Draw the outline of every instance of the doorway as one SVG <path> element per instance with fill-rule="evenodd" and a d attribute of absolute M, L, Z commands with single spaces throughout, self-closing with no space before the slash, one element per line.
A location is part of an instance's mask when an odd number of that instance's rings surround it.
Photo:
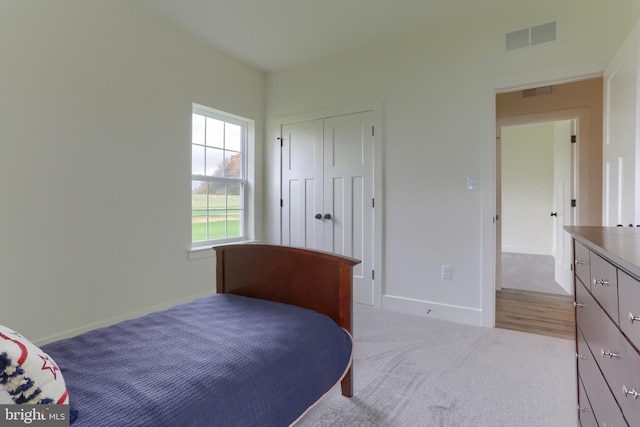
<path fill-rule="evenodd" d="M 577 192 L 575 174 L 577 135 L 577 118 L 548 121 L 536 121 L 535 117 L 523 117 L 518 120 L 524 123 L 501 126 L 499 133 L 501 182 L 499 186 L 501 190 L 501 237 L 500 246 L 501 270 L 496 273 L 500 275 L 499 287 L 563 295 L 572 295 L 572 286 L 570 237 L 563 231 L 563 227 L 576 224 L 575 196 Z"/>
<path fill-rule="evenodd" d="M 497 223 L 496 260 L 495 327 L 569 339 L 574 339 L 574 323 L 571 237 L 562 229 L 566 225 L 577 225 L 578 163 L 578 146 L 581 124 L 579 112 L 563 111 L 513 117 L 497 121 L 496 151 L 498 155 L 496 188 L 500 219 Z"/>
<path fill-rule="evenodd" d="M 495 264 L 490 282 L 494 284 L 493 292 L 488 291 L 486 297 L 492 300 L 487 304 L 494 304 L 493 326 L 539 333 L 529 328 L 539 322 L 538 330 L 546 330 L 550 316 L 556 318 L 558 327 L 571 330 L 573 317 L 572 296 L 516 290 L 502 287 L 502 229 L 503 225 L 501 191 L 501 132 L 503 127 L 569 120 L 575 120 L 574 166 L 571 172 L 575 183 L 573 196 L 569 200 L 575 200 L 575 208 L 571 207 L 574 225 L 600 225 L 602 216 L 602 156 L 603 78 L 599 76 L 530 89 L 513 90 L 496 93 L 496 138 L 494 166 L 495 194 L 495 211 L 492 246 L 494 251 L 491 262 Z M 570 284 L 572 252 L 569 237 L 558 237 L 563 227 L 557 226 L 556 245 L 565 247 L 564 264 L 569 266 L 567 271 L 553 268 L 553 282 L 556 282 L 556 271 L 568 276 Z M 512 268 L 512 273 L 521 278 L 534 275 L 530 270 L 536 264 L 528 259 Z M 554 302 L 542 302 L 531 298 L 534 294 L 546 297 L 560 298 L 560 312 L 564 314 L 559 317 L 549 313 L 557 313 Z M 540 218 L 553 223 L 557 218 L 550 213 L 565 214 L 554 205 L 549 212 L 541 214 Z M 512 294 L 526 292 L 523 299 Z M 573 284 L 568 287 L 572 294 Z M 527 227 L 521 223 L 519 227 Z"/>

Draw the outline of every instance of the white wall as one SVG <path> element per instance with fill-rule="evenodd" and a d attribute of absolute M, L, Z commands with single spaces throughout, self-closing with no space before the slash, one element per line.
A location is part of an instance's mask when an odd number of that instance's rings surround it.
<path fill-rule="evenodd" d="M 550 216 L 554 205 L 554 122 L 545 122 L 533 124 L 502 127 L 501 138 L 502 170 L 502 251 L 507 252 L 545 255 L 553 255 L 553 220 Z"/>
<path fill-rule="evenodd" d="M 267 78 L 267 139 L 265 147 L 267 191 L 265 199 L 268 239 L 279 242 L 279 163 L 275 139 L 278 135 L 278 117 L 370 101 L 383 101 L 383 164 L 384 290 L 383 306 L 421 314 L 431 309 L 429 316 L 486 325 L 493 325 L 493 191 L 495 119 L 494 99 L 496 90 L 601 73 L 615 50 L 633 25 L 629 1 L 596 2 L 543 0 L 535 2 L 503 2 L 500 9 L 487 10 L 483 15 L 461 16 L 458 25 L 449 25 L 378 43 L 341 55 L 271 74 Z M 562 39 L 557 43 L 507 53 L 503 51 L 503 32 L 544 22 L 560 18 Z M 479 192 L 466 191 L 467 176 L 481 176 Z M 440 264 L 453 265 L 453 280 L 440 280 Z"/>
<path fill-rule="evenodd" d="M 608 226 L 627 225 L 634 226 L 640 224 L 640 121 L 637 116 L 640 112 L 640 22 L 630 34 L 605 71 L 604 82 L 604 94 L 606 102 L 604 113 L 603 185 L 604 191 L 603 224 Z"/>
<path fill-rule="evenodd" d="M 3 1 L 0 5 L 0 300 L 0 323 L 15 328 L 36 341 L 44 342 L 79 330 L 215 291 L 214 257 L 189 261 L 186 254 L 190 243 L 190 157 L 191 107 L 194 102 L 256 120 L 257 140 L 263 141 L 264 115 L 264 75 L 219 53 L 143 15 L 123 1 L 56 0 L 50 1 Z M 258 188 L 257 212 L 260 216 L 262 191 Z M 262 175 L 260 146 L 258 152 L 258 176 Z"/>

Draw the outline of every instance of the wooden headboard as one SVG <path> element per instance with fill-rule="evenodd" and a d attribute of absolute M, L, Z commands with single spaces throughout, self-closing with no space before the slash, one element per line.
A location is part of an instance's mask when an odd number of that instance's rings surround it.
<path fill-rule="evenodd" d="M 215 247 L 217 260 L 216 285 L 218 293 L 230 293 L 291 304 L 315 310 L 331 317 L 342 327 L 351 333 L 352 273 L 352 267 L 361 261 L 329 253 L 291 247 L 259 244 L 238 244 Z"/>
<path fill-rule="evenodd" d="M 324 252 L 315 251 L 299 248 L 260 244 L 235 244 L 215 247 L 216 257 L 216 287 L 218 293 L 229 293 L 295 305 L 311 309 L 329 316 L 341 327 L 352 334 L 352 267 L 361 261 L 355 259 Z M 352 396 L 351 369 L 342 384 L 342 393 L 346 396 Z"/>

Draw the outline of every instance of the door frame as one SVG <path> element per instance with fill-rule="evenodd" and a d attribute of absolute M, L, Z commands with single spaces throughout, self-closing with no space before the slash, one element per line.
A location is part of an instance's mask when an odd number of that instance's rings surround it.
<path fill-rule="evenodd" d="M 373 115 L 374 130 L 373 167 L 373 196 L 375 201 L 373 217 L 373 262 L 374 274 L 372 280 L 374 285 L 373 290 L 373 307 L 382 309 L 382 298 L 384 287 L 383 240 L 384 197 L 382 181 L 383 173 L 383 143 L 384 131 L 382 125 L 382 115 L 383 103 L 379 101 L 324 109 L 311 112 L 278 117 L 277 122 L 281 131 L 283 125 L 300 122 L 327 118 L 370 111 Z M 282 176 L 283 158 L 279 154 L 279 193 L 281 201 L 283 197 L 282 188 Z M 279 222 L 281 231 L 279 238 L 282 245 L 282 226 L 283 214 L 281 208 Z"/>
<path fill-rule="evenodd" d="M 502 218 L 502 199 L 501 176 L 502 163 L 501 158 L 502 145 L 501 132 L 503 127 L 544 123 L 551 123 L 559 121 L 573 121 L 577 127 L 572 131 L 578 138 L 571 160 L 572 190 L 572 198 L 579 199 L 581 185 L 579 177 L 580 167 L 580 154 L 586 150 L 580 150 L 581 147 L 588 147 L 589 142 L 588 133 L 589 126 L 588 119 L 589 112 L 587 108 L 580 109 L 560 110 L 507 117 L 496 119 L 496 197 L 496 214 Z M 502 251 L 502 221 L 497 221 L 496 226 L 496 267 L 495 290 L 502 289 L 501 263 Z M 579 225 L 580 209 L 585 210 L 585 203 L 578 203 L 575 209 L 571 211 L 573 225 Z M 557 246 L 561 242 L 555 242 Z"/>
<path fill-rule="evenodd" d="M 588 203 L 585 203 L 588 192 L 588 181 L 582 176 L 588 171 L 589 159 L 589 108 L 577 108 L 573 109 L 555 110 L 545 112 L 506 117 L 496 118 L 495 161 L 495 184 L 496 216 L 501 217 L 502 194 L 501 187 L 501 127 L 567 120 L 576 120 L 579 138 L 576 147 L 574 169 L 573 173 L 574 179 L 574 195 L 577 201 L 576 211 L 573 215 L 575 221 L 574 225 L 579 225 L 589 217 Z M 494 262 L 494 319 L 495 317 L 495 290 L 501 290 L 501 255 L 502 251 L 501 232 L 501 221 L 495 221 Z"/>

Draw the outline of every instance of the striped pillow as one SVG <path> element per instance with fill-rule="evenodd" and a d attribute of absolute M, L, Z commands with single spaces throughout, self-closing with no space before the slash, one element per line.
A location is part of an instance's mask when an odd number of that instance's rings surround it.
<path fill-rule="evenodd" d="M 68 392 L 60 369 L 51 357 L 14 330 L 0 325 L 0 387 L 6 391 L 15 403 L 20 404 L 69 404 Z"/>

